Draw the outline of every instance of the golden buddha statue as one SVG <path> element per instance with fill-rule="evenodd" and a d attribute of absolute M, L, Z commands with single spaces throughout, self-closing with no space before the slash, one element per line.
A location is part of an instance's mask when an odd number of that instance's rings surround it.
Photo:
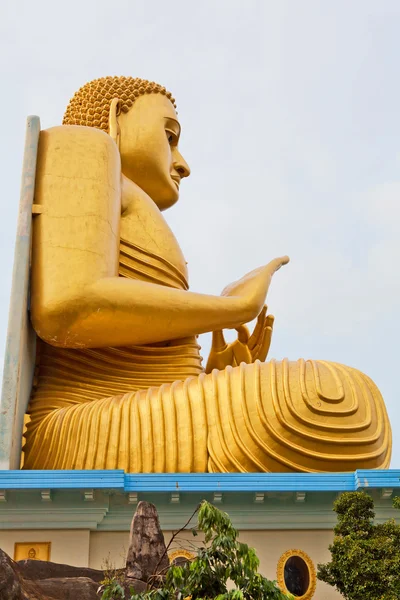
<path fill-rule="evenodd" d="M 340 364 L 308 360 L 266 362 L 274 319 L 266 314 L 265 301 L 272 276 L 289 258 L 278 258 L 225 288 L 219 297 L 188 292 L 187 269 L 181 249 L 161 213 L 178 201 L 180 183 L 191 171 L 177 148 L 181 131 L 172 95 L 159 85 L 130 77 L 105 77 L 86 84 L 72 98 L 61 126 L 41 131 L 34 208 L 31 298 L 31 319 L 38 338 L 37 367 L 24 448 L 26 469 L 123 469 L 127 472 L 218 472 L 349 471 L 358 468 L 387 468 L 391 457 L 391 431 L 382 397 L 373 382 L 363 373 Z M 214 331 L 212 348 L 205 370 L 202 366 L 196 335 Z M 221 331 L 226 328 L 238 329 L 238 341 L 227 345 Z M 244 325 L 259 316 L 252 336 Z"/>

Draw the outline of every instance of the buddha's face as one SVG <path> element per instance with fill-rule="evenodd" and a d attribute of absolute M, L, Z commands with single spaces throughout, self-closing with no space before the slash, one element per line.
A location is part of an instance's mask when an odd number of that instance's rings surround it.
<path fill-rule="evenodd" d="M 148 194 L 162 211 L 170 207 L 179 199 L 179 187 L 181 179 L 190 175 L 190 169 L 178 150 L 178 144 L 180 133 L 180 127 L 174 107 L 168 99 L 163 94 L 147 94 L 138 98 L 127 113 L 121 113 L 118 117 L 120 132 L 119 144 L 123 174 L 134 182 Z"/>

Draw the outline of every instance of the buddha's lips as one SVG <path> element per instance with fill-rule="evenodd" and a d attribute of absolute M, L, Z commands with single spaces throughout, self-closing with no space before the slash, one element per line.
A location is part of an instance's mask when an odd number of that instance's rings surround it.
<path fill-rule="evenodd" d="M 178 175 L 178 177 L 176 176 L 172 176 L 171 174 L 171 179 L 175 182 L 179 190 L 179 188 L 181 179 Z"/>

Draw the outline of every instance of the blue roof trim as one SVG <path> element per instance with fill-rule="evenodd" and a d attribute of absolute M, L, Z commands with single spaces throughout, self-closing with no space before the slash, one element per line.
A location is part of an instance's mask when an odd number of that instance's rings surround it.
<path fill-rule="evenodd" d="M 233 492 L 298 491 L 323 491 L 352 490 L 354 486 L 354 473 L 313 474 L 291 473 L 234 473 L 218 474 L 165 474 L 161 475 L 145 474 L 126 474 L 125 479 L 125 487 L 127 491 L 180 492 L 210 491 Z"/>
<path fill-rule="evenodd" d="M 78 471 L 74 470 L 40 471 L 16 470 L 12 471 L 2 470 L 0 474 L 0 489 L 28 490 L 37 489 L 105 489 L 123 492 L 264 492 L 272 491 L 279 492 L 297 491 L 310 492 L 331 492 L 354 491 L 367 488 L 400 488 L 400 470 L 360 470 L 350 473 L 235 473 L 217 474 L 211 473 L 195 474 L 126 474 L 121 470 L 93 470 Z"/>
<path fill-rule="evenodd" d="M 393 469 L 391 470 L 358 470 L 354 472 L 355 477 L 356 489 L 363 488 L 393 488 L 400 487 L 400 470 Z"/>
<path fill-rule="evenodd" d="M 18 470 L 8 471 L 4 470 L 0 472 L 0 489 L 89 489 L 112 489 L 124 491 L 124 481 L 125 475 L 123 470 L 30 470 Z"/>

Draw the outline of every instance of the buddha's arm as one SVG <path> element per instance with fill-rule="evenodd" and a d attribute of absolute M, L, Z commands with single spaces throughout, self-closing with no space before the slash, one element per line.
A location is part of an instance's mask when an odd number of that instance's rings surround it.
<path fill-rule="evenodd" d="M 232 328 L 255 317 L 263 304 L 272 275 L 287 259 L 275 259 L 267 266 L 253 272 L 238 282 L 230 286 L 222 296 L 212 296 L 178 290 L 150 283 L 116 277 L 103 278 L 85 286 L 71 294 L 69 290 L 60 285 L 57 298 L 49 304 L 39 302 L 32 314 L 34 327 L 39 336 L 52 345 L 68 347 L 91 347 L 137 345 L 179 338 L 220 328 Z"/>
<path fill-rule="evenodd" d="M 43 306 L 42 314 L 36 314 L 33 322 L 38 335 L 51 344 L 69 347 L 91 347 L 137 345 L 179 338 L 212 330 L 222 325 L 227 328 L 233 327 L 247 318 L 253 307 L 246 307 L 246 299 L 238 297 L 217 297 L 182 291 L 150 283 L 116 277 L 101 279 L 82 289 L 81 293 L 71 296 L 67 293 L 52 306 Z"/>

